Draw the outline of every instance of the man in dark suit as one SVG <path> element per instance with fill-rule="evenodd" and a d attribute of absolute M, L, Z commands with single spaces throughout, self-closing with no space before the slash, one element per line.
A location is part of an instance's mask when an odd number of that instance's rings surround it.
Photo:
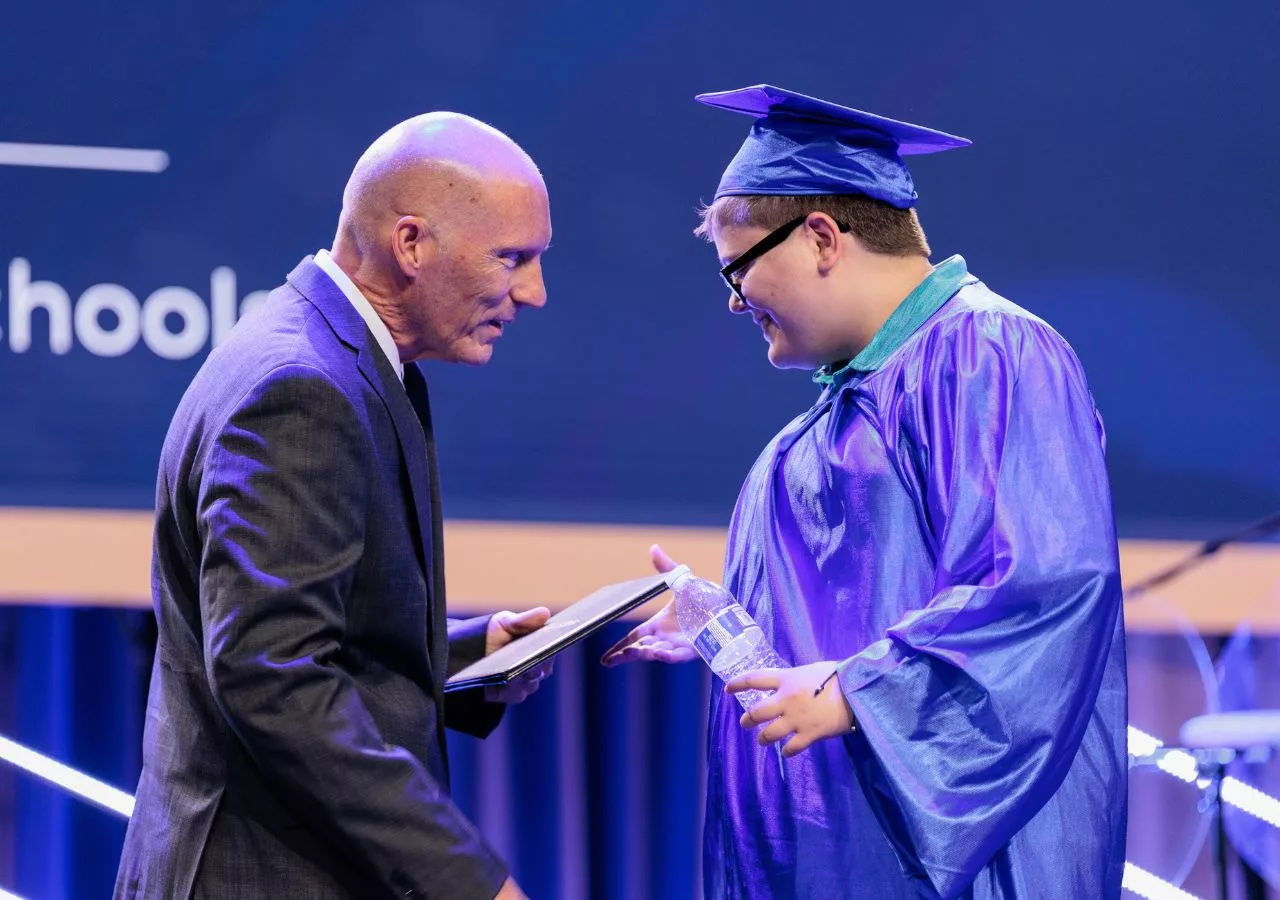
<path fill-rule="evenodd" d="M 426 358 L 482 365 L 517 311 L 546 303 L 540 260 L 551 235 L 546 187 L 534 163 L 508 137 L 464 115 L 433 113 L 405 121 L 378 139 L 359 160 L 348 183 L 333 249 L 303 260 L 261 308 L 243 320 L 196 374 L 172 421 L 159 466 L 152 591 L 160 629 L 144 738 L 144 764 L 116 885 L 116 898 L 271 898 L 421 897 L 487 900 L 524 897 L 504 865 L 449 799 L 444 725 L 482 736 L 495 728 L 504 703 L 524 699 L 545 671 L 496 693 L 442 694 L 447 674 L 546 622 L 547 609 L 461 622 L 446 621 L 439 489 L 425 381 L 413 361 Z"/>

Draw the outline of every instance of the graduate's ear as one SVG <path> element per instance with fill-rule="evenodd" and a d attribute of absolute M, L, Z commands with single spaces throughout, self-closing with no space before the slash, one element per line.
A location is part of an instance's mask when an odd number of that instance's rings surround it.
<path fill-rule="evenodd" d="M 804 224 L 812 239 L 820 274 L 826 275 L 835 265 L 842 255 L 843 247 L 840 228 L 832 217 L 824 213 L 815 211 L 809 214 Z"/>

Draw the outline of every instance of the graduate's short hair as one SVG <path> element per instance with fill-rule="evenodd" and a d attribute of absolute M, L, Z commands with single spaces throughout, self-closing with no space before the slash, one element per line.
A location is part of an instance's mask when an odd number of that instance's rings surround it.
<path fill-rule="evenodd" d="M 695 230 L 696 235 L 711 241 L 714 226 L 751 226 L 772 230 L 793 219 L 815 211 L 824 213 L 847 226 L 864 247 L 871 252 L 893 256 L 929 256 L 931 252 L 914 208 L 900 209 L 884 201 L 858 194 L 843 195 L 731 195 L 722 197 L 700 209 L 701 223 Z"/>

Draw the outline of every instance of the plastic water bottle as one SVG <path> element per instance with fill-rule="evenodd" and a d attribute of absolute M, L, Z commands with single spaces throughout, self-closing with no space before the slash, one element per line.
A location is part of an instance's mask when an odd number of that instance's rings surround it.
<path fill-rule="evenodd" d="M 666 580 L 674 595 L 676 619 L 682 630 L 715 674 L 726 682 L 743 673 L 769 668 L 790 668 L 770 646 L 762 630 L 729 592 L 719 585 L 694 575 L 686 564 L 667 573 Z M 735 695 L 745 709 L 750 709 L 772 692 L 748 689 Z"/>

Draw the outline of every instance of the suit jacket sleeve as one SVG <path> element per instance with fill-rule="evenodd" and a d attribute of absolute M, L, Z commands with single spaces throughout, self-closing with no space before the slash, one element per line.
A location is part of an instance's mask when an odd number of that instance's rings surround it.
<path fill-rule="evenodd" d="M 448 728 L 480 738 L 487 737 L 498 725 L 505 711 L 505 704 L 486 701 L 484 688 L 445 693 L 445 721 Z M 447 676 L 451 676 L 485 656 L 487 629 L 491 616 L 483 616 L 463 620 L 448 619 L 449 651 Z"/>
<path fill-rule="evenodd" d="M 423 765 L 405 748 L 386 744 L 349 674 L 338 664 L 353 577 L 363 552 L 367 487 L 358 474 L 371 456 L 370 436 L 347 397 L 320 371 L 297 364 L 276 369 L 254 386 L 210 437 L 199 487 L 200 591 L 207 676 L 217 703 L 238 739 L 295 810 L 342 852 L 356 856 L 390 894 L 492 899 L 507 875 L 504 866 Z"/>

